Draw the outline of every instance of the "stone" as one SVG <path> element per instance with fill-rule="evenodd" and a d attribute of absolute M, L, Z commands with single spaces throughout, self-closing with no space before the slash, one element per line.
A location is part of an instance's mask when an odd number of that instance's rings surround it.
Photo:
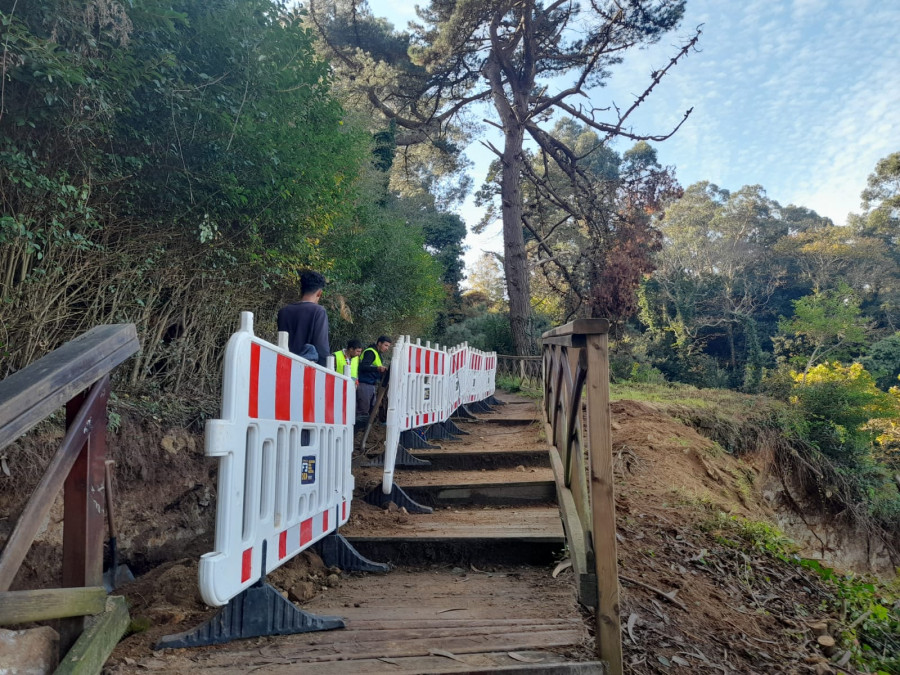
<path fill-rule="evenodd" d="M 332 587 L 337 587 L 340 583 L 340 577 L 335 574 L 331 574 L 326 577 L 325 582 L 327 586 Z"/>
<path fill-rule="evenodd" d="M 41 675 L 53 673 L 57 666 L 59 637 L 56 631 L 48 626 L 21 630 L 12 630 L 0 629 L 0 673 L 6 673 L 18 675 Z"/>
<path fill-rule="evenodd" d="M 288 592 L 289 599 L 298 603 L 304 603 L 316 596 L 317 592 L 317 588 L 315 584 L 307 581 L 299 582 L 290 588 Z"/>

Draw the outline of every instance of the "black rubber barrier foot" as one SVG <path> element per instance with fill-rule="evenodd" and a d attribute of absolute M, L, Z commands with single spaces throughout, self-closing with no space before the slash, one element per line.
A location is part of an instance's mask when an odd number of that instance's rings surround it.
<path fill-rule="evenodd" d="M 400 445 L 410 450 L 421 449 L 439 449 L 439 447 L 428 443 L 418 429 L 401 432 L 400 439 Z"/>
<path fill-rule="evenodd" d="M 382 508 L 392 501 L 398 507 L 402 507 L 406 509 L 408 513 L 425 514 L 433 513 L 433 508 L 422 505 L 416 502 L 394 483 L 390 494 L 384 494 L 383 489 L 379 486 L 365 496 L 363 500 L 368 503 Z"/>
<path fill-rule="evenodd" d="M 458 440 L 448 431 L 444 425 L 439 422 L 428 427 L 425 433 L 427 439 L 448 440 Z"/>
<path fill-rule="evenodd" d="M 420 458 L 410 454 L 402 445 L 398 445 L 397 454 L 395 461 L 395 466 L 400 467 L 418 467 L 431 466 L 431 461 Z M 384 467 L 384 453 L 372 457 L 365 463 L 361 466 L 370 467 Z"/>
<path fill-rule="evenodd" d="M 314 544 L 313 548 L 320 556 L 327 567 L 337 567 L 344 571 L 373 572 L 389 572 L 391 567 L 387 564 L 374 562 L 364 557 L 341 535 L 335 532 L 328 535 Z"/>
<path fill-rule="evenodd" d="M 469 435 L 470 432 L 460 429 L 453 421 L 448 419 L 448 420 L 442 423 L 447 432 L 454 435 Z"/>
<path fill-rule="evenodd" d="M 461 419 L 477 420 L 478 418 L 469 411 L 467 405 L 460 405 L 451 417 L 455 417 Z"/>
<path fill-rule="evenodd" d="M 286 599 L 271 585 L 260 581 L 235 597 L 213 617 L 195 629 L 164 637 L 154 645 L 154 649 L 194 647 L 226 643 L 233 640 L 263 636 L 284 635 L 337 629 L 346 627 L 341 617 L 319 616 L 303 611 Z"/>
<path fill-rule="evenodd" d="M 483 401 L 478 401 L 473 403 L 467 404 L 470 410 L 476 413 L 488 413 L 493 412 L 491 408 L 488 404 Z"/>
<path fill-rule="evenodd" d="M 507 403 L 496 398 L 496 397 L 492 395 L 485 399 L 485 401 L 491 405 L 506 405 Z"/>

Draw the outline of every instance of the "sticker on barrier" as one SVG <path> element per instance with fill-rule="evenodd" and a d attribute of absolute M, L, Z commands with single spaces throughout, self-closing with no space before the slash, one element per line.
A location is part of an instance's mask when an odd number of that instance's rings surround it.
<path fill-rule="evenodd" d="M 351 464 L 355 410 L 354 384 L 349 374 L 339 374 L 289 353 L 285 333 L 279 335 L 279 346 L 267 342 L 253 335 L 253 314 L 242 312 L 240 330 L 231 337 L 226 348 L 223 387 L 222 418 L 206 422 L 206 455 L 219 458 L 218 491 L 214 551 L 201 557 L 199 569 L 200 593 L 207 604 L 219 607 L 348 520 L 354 485 Z"/>

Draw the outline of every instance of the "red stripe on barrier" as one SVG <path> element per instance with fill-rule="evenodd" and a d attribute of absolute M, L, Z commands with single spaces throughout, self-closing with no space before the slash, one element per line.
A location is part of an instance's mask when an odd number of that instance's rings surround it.
<path fill-rule="evenodd" d="M 248 414 L 250 418 L 258 418 L 258 399 L 259 377 L 260 347 L 257 343 L 251 343 L 250 383 L 249 398 L 249 407 Z"/>
<path fill-rule="evenodd" d="M 311 541 L 312 537 L 312 518 L 302 521 L 300 527 L 300 547 Z"/>
<path fill-rule="evenodd" d="M 325 424 L 334 424 L 335 415 L 334 410 L 335 382 L 336 378 L 334 376 L 326 375 L 325 382 Z"/>
<path fill-rule="evenodd" d="M 347 502 L 343 500 L 342 505 L 342 520 L 346 520 L 347 514 L 346 512 L 347 508 Z"/>
<path fill-rule="evenodd" d="M 438 352 L 434 352 L 433 355 L 433 372 L 438 373 L 438 359 L 439 355 Z"/>
<path fill-rule="evenodd" d="M 421 373 L 421 349 L 415 347 L 415 359 L 416 365 L 415 370 L 416 374 Z"/>
<path fill-rule="evenodd" d="M 431 352 L 426 351 L 425 354 L 425 374 L 430 374 L 431 370 L 430 368 L 431 362 Z"/>
<path fill-rule="evenodd" d="M 327 510 L 323 512 L 323 532 L 327 532 L 329 528 L 328 529 L 329 521 L 329 511 Z"/>
<path fill-rule="evenodd" d="M 304 370 L 303 399 L 303 422 L 315 422 L 315 388 L 316 370 L 307 366 Z"/>
<path fill-rule="evenodd" d="M 242 555 L 242 560 L 241 583 L 245 582 L 251 578 L 252 568 L 252 547 L 244 551 Z"/>
<path fill-rule="evenodd" d="M 348 385 L 346 380 L 342 380 L 342 424 L 347 424 L 347 393 Z"/>
<path fill-rule="evenodd" d="M 290 420 L 291 374 L 292 360 L 286 356 L 280 354 L 277 357 L 276 376 L 275 415 L 276 419 L 285 421 Z"/>
<path fill-rule="evenodd" d="M 287 530 L 280 532 L 279 539 L 279 560 L 285 557 L 287 553 Z"/>

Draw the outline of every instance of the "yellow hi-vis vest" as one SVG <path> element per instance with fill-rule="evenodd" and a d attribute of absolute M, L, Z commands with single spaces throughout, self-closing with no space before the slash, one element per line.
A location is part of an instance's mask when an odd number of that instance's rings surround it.
<path fill-rule="evenodd" d="M 334 353 L 335 359 L 335 367 L 336 371 L 342 374 L 347 363 L 347 360 L 343 350 L 339 350 Z M 359 357 L 353 357 L 350 361 L 351 373 L 351 377 L 358 379 Z"/>
<path fill-rule="evenodd" d="M 365 352 L 372 351 L 374 355 L 373 365 L 379 367 L 383 365 L 380 354 L 376 349 L 372 347 L 367 347 L 362 353 L 361 357 L 365 355 Z"/>

